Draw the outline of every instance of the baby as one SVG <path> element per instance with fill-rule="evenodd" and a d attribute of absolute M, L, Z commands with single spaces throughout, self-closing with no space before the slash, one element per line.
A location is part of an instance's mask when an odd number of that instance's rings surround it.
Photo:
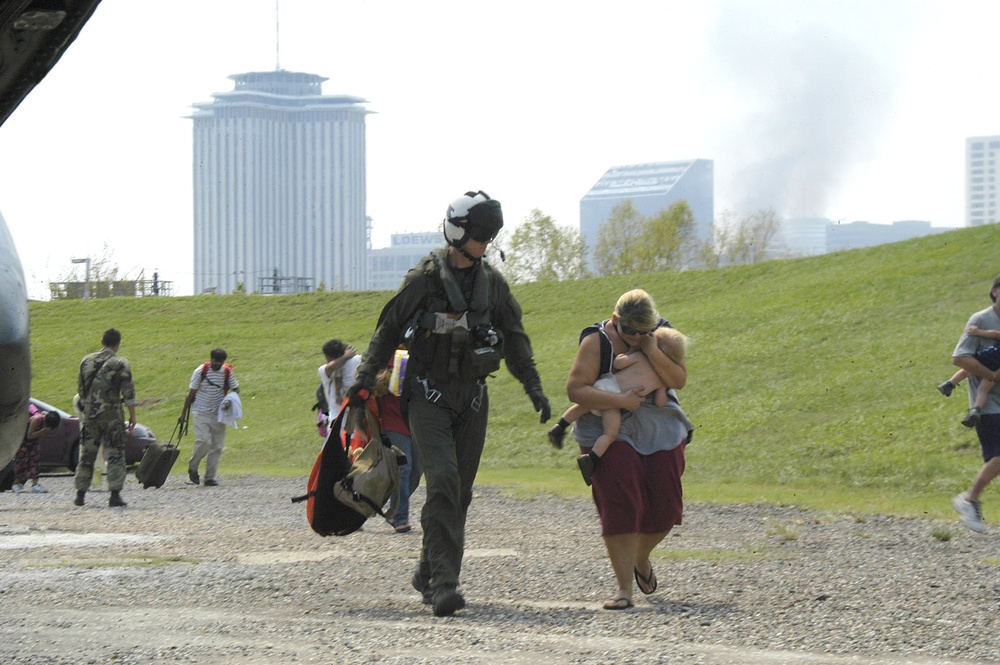
<path fill-rule="evenodd" d="M 609 392 L 621 393 L 638 389 L 638 395 L 644 397 L 655 391 L 655 405 L 662 407 L 667 405 L 667 389 L 643 352 L 637 350 L 630 353 L 618 355 L 614 361 L 615 373 L 602 376 L 593 384 L 595 388 Z M 588 455 L 581 455 L 577 461 L 586 484 L 591 485 L 591 476 L 603 454 L 617 438 L 621 424 L 621 410 L 610 409 L 594 414 L 602 416 L 603 432 Z M 685 336 L 674 328 L 660 327 L 653 332 L 658 348 L 676 363 L 683 362 L 687 344 Z M 559 422 L 549 432 L 550 442 L 560 448 L 565 429 L 589 410 L 584 407 L 575 404 L 566 411 Z"/>

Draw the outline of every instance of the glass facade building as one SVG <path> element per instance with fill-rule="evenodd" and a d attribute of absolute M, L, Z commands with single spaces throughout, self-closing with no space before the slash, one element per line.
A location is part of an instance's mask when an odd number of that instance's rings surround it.
<path fill-rule="evenodd" d="M 645 217 L 652 217 L 679 200 L 687 201 L 697 225 L 699 238 L 706 240 L 711 238 L 714 215 L 714 164 L 712 160 L 697 159 L 686 161 L 651 163 L 611 167 L 580 201 L 580 232 L 591 251 L 590 268 L 594 268 L 593 251 L 598 239 L 600 228 L 607 223 L 613 207 L 630 199 L 633 207 Z"/>
<path fill-rule="evenodd" d="M 366 100 L 355 96 L 322 94 L 322 84 L 326 79 L 318 75 L 280 70 L 232 75 L 235 90 L 213 94 L 211 102 L 194 104 L 193 121 L 194 293 L 232 293 L 241 285 L 246 291 L 277 292 L 314 289 L 322 285 L 331 290 L 363 290 L 369 288 L 369 221 L 366 214 Z"/>

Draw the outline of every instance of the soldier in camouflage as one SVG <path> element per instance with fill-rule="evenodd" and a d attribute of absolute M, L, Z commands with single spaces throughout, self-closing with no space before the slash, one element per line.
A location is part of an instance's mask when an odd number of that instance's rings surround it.
<path fill-rule="evenodd" d="M 76 506 L 82 506 L 91 484 L 95 462 L 101 446 L 109 453 L 107 475 L 110 494 L 109 506 L 123 508 L 126 504 L 120 495 L 126 477 L 125 453 L 126 431 L 131 431 L 136 423 L 135 407 L 136 399 L 129 360 L 117 355 L 121 340 L 121 332 L 112 328 L 105 331 L 102 339 L 103 349 L 83 357 L 78 377 L 79 407 L 82 413 L 81 453 L 75 476 Z M 123 404 L 129 409 L 129 418 L 127 426 L 124 422 Z"/>

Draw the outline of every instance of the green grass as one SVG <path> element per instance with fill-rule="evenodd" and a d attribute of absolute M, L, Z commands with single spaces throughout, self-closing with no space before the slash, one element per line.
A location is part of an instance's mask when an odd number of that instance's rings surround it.
<path fill-rule="evenodd" d="M 949 356 L 970 314 L 989 305 L 987 289 L 996 272 L 996 227 L 986 226 L 925 237 L 901 243 L 816 257 L 721 269 L 532 284 L 515 287 L 547 394 L 557 415 L 569 405 L 564 388 L 580 328 L 609 315 L 620 293 L 639 286 L 653 294 L 663 315 L 690 338 L 689 381 L 680 398 L 698 429 L 688 455 L 685 488 L 690 501 L 778 503 L 853 511 L 935 516 L 948 509 L 946 497 L 964 487 L 981 462 L 975 433 L 958 424 L 966 405 L 964 389 L 946 400 L 933 387 L 953 372 Z M 246 412 L 239 431 L 230 431 L 223 463 L 224 473 L 307 474 L 319 447 L 312 406 L 323 341 L 335 336 L 364 349 L 389 292 L 301 294 L 275 297 L 247 295 L 43 302 L 30 303 L 34 396 L 68 409 L 80 357 L 99 348 L 102 330 L 113 325 L 123 332 L 122 354 L 131 360 L 141 403 L 137 415 L 164 439 L 170 436 L 193 370 L 215 345 L 227 348 L 239 379 Z M 480 480 L 523 491 L 584 496 L 571 449 L 553 450 L 521 386 L 503 369 L 491 383 L 491 420 Z"/>

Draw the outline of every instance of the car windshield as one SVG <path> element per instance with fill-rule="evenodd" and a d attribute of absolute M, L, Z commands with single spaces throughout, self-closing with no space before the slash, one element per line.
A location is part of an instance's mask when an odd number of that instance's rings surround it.
<path fill-rule="evenodd" d="M 37 408 L 42 411 L 59 413 L 61 418 L 68 418 L 72 417 L 70 414 L 56 407 L 35 398 L 30 398 L 30 402 Z"/>

